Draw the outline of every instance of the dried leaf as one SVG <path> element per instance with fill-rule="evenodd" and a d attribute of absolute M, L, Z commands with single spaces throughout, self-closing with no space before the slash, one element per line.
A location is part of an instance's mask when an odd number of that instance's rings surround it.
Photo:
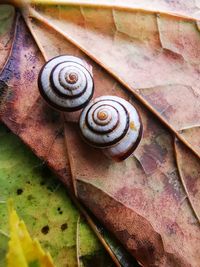
<path fill-rule="evenodd" d="M 18 138 L 17 138 L 4 127 L 0 124 L 0 185 L 1 183 L 0 194 L 0 266 L 5 267 L 6 252 L 8 251 L 8 243 L 10 234 L 8 221 L 9 219 L 6 204 L 7 198 L 12 198 L 18 214 L 25 222 L 32 236 L 37 238 L 45 250 L 50 252 L 56 265 L 62 267 L 66 266 L 73 267 L 77 267 L 77 249 L 79 248 L 77 242 L 77 222 L 80 215 L 78 211 L 69 198 L 60 182 L 54 178 L 48 168 L 29 151 Z M 111 259 L 92 231 L 88 229 L 87 223 L 82 221 L 81 227 L 87 230 L 82 232 L 81 237 L 81 246 L 85 248 L 84 257 L 92 260 L 101 257 L 103 261 L 99 263 L 99 267 L 106 266 L 113 266 Z M 16 254 L 17 246 L 11 248 L 12 252 Z M 93 267 L 91 263 L 83 267 Z M 13 263 L 13 256 L 9 258 Z M 18 229 L 15 226 L 14 231 Z M 19 240 L 17 231 L 17 240 Z M 18 267 L 23 265 L 17 264 Z"/>
<path fill-rule="evenodd" d="M 22 9 L 22 13 L 29 28 L 31 35 L 20 17 L 15 26 L 24 30 L 16 32 L 12 55 L 9 59 L 10 69 L 14 71 L 16 62 L 20 62 L 20 79 L 16 79 L 16 75 L 9 75 L 9 85 L 12 89 L 12 94 L 5 102 L 2 120 L 30 146 L 38 156 L 47 162 L 52 169 L 60 178 L 83 202 L 110 231 L 120 240 L 127 250 L 145 266 L 199 266 L 199 252 L 199 213 L 198 198 L 200 189 L 196 180 L 198 174 L 199 150 L 198 126 L 200 122 L 199 89 L 198 82 L 200 49 L 198 22 L 193 18 L 196 14 L 189 12 L 189 7 L 198 10 L 198 6 L 180 3 L 176 5 L 155 2 L 153 9 L 138 10 L 134 2 L 130 4 L 130 8 L 124 8 L 123 4 L 117 7 L 98 8 L 100 1 L 95 1 L 89 8 L 87 3 L 82 6 L 81 1 L 64 5 L 35 5 L 33 9 L 27 5 Z M 135 105 L 140 112 L 144 127 L 144 133 L 142 141 L 132 157 L 124 162 L 117 164 L 105 158 L 101 151 L 91 148 L 80 139 L 75 123 L 78 114 L 68 116 L 51 111 L 40 98 L 37 91 L 37 73 L 46 59 L 65 53 L 81 56 L 93 67 L 97 95 L 110 94 L 122 96 Z M 189 159 L 194 169 L 191 180 L 195 180 L 195 194 L 188 181 L 189 165 L 184 163 Z M 29 82 L 29 76 L 25 76 L 27 64 L 30 70 L 34 66 L 33 79 Z M 182 148 L 174 146 L 174 134 L 181 143 Z M 22 46 L 25 33 L 30 47 Z M 183 16 L 166 13 L 173 8 Z M 33 63 L 26 55 L 37 55 Z M 6 76 L 4 67 L 0 79 L 4 81 Z M 159 12 L 152 12 L 156 6 Z M 53 114 L 56 114 L 56 120 L 52 120 Z M 192 17 L 183 17 L 189 14 Z"/>
<path fill-rule="evenodd" d="M 89 55 L 96 59 L 99 63 L 124 82 L 131 91 L 140 98 L 145 99 L 162 117 L 173 129 L 178 130 L 200 124 L 200 118 L 198 110 L 200 109 L 199 99 L 200 95 L 198 85 L 197 86 L 200 52 L 200 35 L 195 21 L 190 21 L 162 15 L 158 16 L 155 14 L 147 14 L 140 12 L 130 12 L 112 9 L 103 9 L 79 7 L 57 6 L 48 6 L 42 5 L 36 8 L 41 16 L 55 28 L 61 31 L 65 36 L 69 38 Z M 30 17 L 37 17 L 37 13 L 30 11 Z M 187 114 L 183 113 L 187 102 Z M 103 39 L 104 45 L 101 44 L 102 36 L 107 37 Z M 119 62 L 123 67 L 119 68 Z"/>

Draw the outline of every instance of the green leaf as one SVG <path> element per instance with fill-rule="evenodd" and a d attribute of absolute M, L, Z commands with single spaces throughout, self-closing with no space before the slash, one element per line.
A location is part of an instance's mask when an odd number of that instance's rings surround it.
<path fill-rule="evenodd" d="M 6 202 L 9 197 L 13 198 L 15 207 L 20 217 L 26 224 L 31 236 L 38 239 L 45 251 L 49 251 L 52 256 L 56 266 L 67 266 L 72 267 L 77 266 L 77 223 L 80 215 L 67 195 L 66 191 L 60 182 L 55 179 L 43 162 L 37 159 L 27 147 L 15 136 L 0 124 L 0 219 L 0 267 L 5 267 L 5 257 L 8 246 L 9 236 L 7 207 Z M 112 261 L 93 233 L 84 222 L 81 222 L 81 237 L 79 237 L 81 244 L 81 250 L 84 246 L 84 257 L 89 258 L 97 258 L 101 256 L 103 265 L 98 266 L 113 266 Z M 86 266 L 94 266 L 87 262 Z"/>

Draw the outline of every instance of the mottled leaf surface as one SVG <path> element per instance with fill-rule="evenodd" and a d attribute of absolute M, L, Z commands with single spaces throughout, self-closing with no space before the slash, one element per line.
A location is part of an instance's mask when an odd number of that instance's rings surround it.
<path fill-rule="evenodd" d="M 200 107 L 198 82 L 199 78 L 200 42 L 200 36 L 198 28 L 195 21 L 188 21 L 171 16 L 170 18 L 163 15 L 147 14 L 140 12 L 121 11 L 113 9 L 107 9 L 60 6 L 45 6 L 41 5 L 38 9 L 40 13 L 51 23 L 71 38 L 81 47 L 85 49 L 112 72 L 121 79 L 135 91 L 148 101 L 174 128 L 178 130 L 200 124 L 200 117 L 199 113 Z M 184 109 L 187 104 L 187 110 Z M 103 47 L 102 44 L 102 36 L 103 38 Z"/>
<path fill-rule="evenodd" d="M 133 1 L 132 9 L 95 7 L 100 2 L 96 1 L 91 7 L 78 5 L 40 5 L 33 8 L 26 7 L 22 11 L 25 21 L 17 17 L 13 49 L 7 65 L 2 71 L 0 78 L 11 90 L 2 107 L 2 119 L 39 157 L 43 159 L 60 178 L 83 202 L 96 216 L 121 242 L 127 250 L 145 266 L 198 266 L 200 261 L 199 254 L 200 233 L 199 228 L 199 125 L 200 119 L 199 82 L 200 44 L 198 22 L 193 18 L 187 18 L 166 14 L 169 10 L 173 11 L 172 5 L 169 1 L 165 10 L 158 6 L 158 13 L 146 10 L 136 10 Z M 130 159 L 118 164 L 107 159 L 100 150 L 92 149 L 81 140 L 76 124 L 79 114 L 61 114 L 50 109 L 39 96 L 37 89 L 37 78 L 38 72 L 45 61 L 58 54 L 72 54 L 83 58 L 92 66 L 95 82 L 95 96 L 108 94 L 121 96 L 133 103 L 140 112 L 144 127 L 143 141 Z M 189 4 L 180 3 L 176 5 L 178 13 L 187 15 Z M 78 258 L 81 266 L 84 251 L 80 249 Z M 189 6 L 198 8 L 198 4 Z M 179 141 L 174 141 L 174 134 Z M 82 228 L 78 222 L 77 229 Z"/>
<path fill-rule="evenodd" d="M 0 266 L 5 267 L 5 256 L 8 249 L 9 233 L 8 215 L 7 208 L 7 200 L 12 197 L 16 209 L 21 219 L 23 219 L 32 237 L 37 237 L 45 251 L 49 251 L 53 258 L 56 266 L 63 266 L 74 267 L 78 266 L 77 259 L 77 249 L 80 249 L 77 239 L 80 234 L 77 230 L 77 226 L 80 214 L 72 203 L 62 185 L 51 173 L 48 168 L 27 149 L 22 142 L 4 127 L 0 125 L 0 218 Z M 87 267 L 95 266 L 91 263 L 97 258 L 101 257 L 102 260 L 98 266 L 114 266 L 110 258 L 107 254 L 104 249 L 86 223 L 81 221 L 81 234 L 80 238 L 81 247 L 84 247 L 84 257 L 92 261 L 82 266 Z"/>

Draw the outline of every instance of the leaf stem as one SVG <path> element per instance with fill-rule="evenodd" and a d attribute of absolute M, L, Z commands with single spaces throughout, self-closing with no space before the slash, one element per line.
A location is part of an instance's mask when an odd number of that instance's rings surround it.
<path fill-rule="evenodd" d="M 80 216 L 78 216 L 76 228 L 76 249 L 77 263 L 78 267 L 81 267 L 80 262 L 80 242 L 79 233 L 80 229 L 78 228 L 80 228 L 79 223 L 80 225 Z"/>

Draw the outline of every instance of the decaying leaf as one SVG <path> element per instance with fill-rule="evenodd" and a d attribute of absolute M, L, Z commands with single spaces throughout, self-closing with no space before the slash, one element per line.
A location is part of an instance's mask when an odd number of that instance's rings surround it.
<path fill-rule="evenodd" d="M 68 38 L 72 40 L 77 46 L 83 49 L 116 77 L 121 80 L 134 95 L 147 101 L 174 130 L 179 130 L 186 127 L 192 127 L 200 124 L 200 119 L 198 110 L 200 109 L 199 93 L 197 84 L 200 52 L 200 37 L 198 28 L 195 21 L 179 20 L 175 17 L 158 16 L 155 14 L 145 14 L 141 12 L 134 12 L 121 11 L 110 9 L 101 9 L 78 7 L 68 8 L 68 6 L 52 6 L 41 5 L 36 9 L 45 21 L 61 32 Z M 32 17 L 37 17 L 38 12 L 30 11 Z M 187 105 L 187 117 L 183 111 L 186 103 Z M 103 34 L 105 37 L 103 47 L 101 42 Z"/>
<path fill-rule="evenodd" d="M 71 202 L 60 182 L 54 178 L 46 166 L 39 160 L 23 145 L 21 141 L 1 125 L 0 128 L 0 175 L 1 179 L 0 198 L 0 267 L 6 267 L 6 254 L 8 250 L 8 243 L 11 236 L 8 223 L 9 219 L 6 202 L 8 198 L 12 198 L 18 214 L 24 220 L 31 235 L 37 238 L 45 250 L 50 252 L 54 260 L 55 266 L 61 266 L 77 267 L 77 250 L 80 250 L 77 240 L 79 234 L 77 231 L 77 225 L 80 215 L 76 208 Z M 96 259 L 100 259 L 98 267 L 109 266 L 114 266 L 111 259 L 102 246 L 85 221 L 81 220 L 81 234 L 79 241 L 84 251 L 82 255 L 86 262 L 85 267 L 91 267 Z M 114 248 L 118 246 L 113 240 L 114 244 Z M 122 265 L 125 266 L 138 266 L 136 265 Z M 16 249 L 12 247 L 13 254 Z M 12 256 L 9 260 L 13 261 Z"/>
<path fill-rule="evenodd" d="M 43 159 L 64 183 L 96 216 L 121 242 L 130 253 L 144 266 L 192 266 L 197 267 L 200 261 L 199 254 L 200 249 L 199 212 L 199 133 L 200 115 L 199 86 L 200 39 L 197 17 L 198 6 L 181 3 L 174 5 L 155 2 L 152 9 L 139 10 L 135 2 L 116 2 L 114 6 L 110 5 L 100 7 L 100 2 L 96 1 L 90 6 L 81 1 L 73 3 L 59 5 L 40 4 L 26 5 L 21 8 L 23 18 L 17 12 L 12 48 L 8 62 L 2 70 L 0 78 L 9 87 L 11 92 L 3 102 L 1 120 L 30 147 L 36 155 Z M 93 68 L 95 84 L 95 96 L 108 94 L 121 96 L 133 103 L 140 112 L 144 127 L 143 140 L 132 157 L 121 163 L 115 163 L 109 160 L 98 150 L 91 148 L 83 142 L 78 134 L 76 121 L 79 116 L 62 114 L 49 108 L 39 96 L 37 85 L 38 73 L 45 61 L 60 54 L 72 54 L 85 59 Z M 173 6 L 176 6 L 175 11 L 179 14 L 173 14 Z M 174 145 L 174 136 L 178 139 Z M 132 8 L 123 7 L 127 4 Z M 189 7 L 196 12 L 190 11 Z"/>

